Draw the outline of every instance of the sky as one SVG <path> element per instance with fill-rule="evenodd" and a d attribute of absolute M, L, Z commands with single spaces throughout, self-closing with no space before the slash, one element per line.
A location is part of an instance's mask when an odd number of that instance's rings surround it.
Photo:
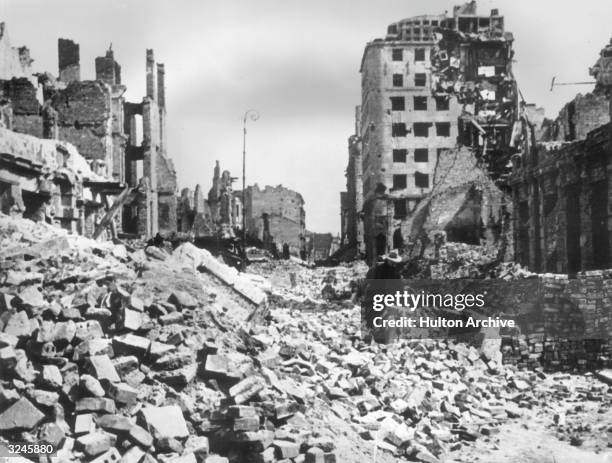
<path fill-rule="evenodd" d="M 354 110 L 360 102 L 360 62 L 366 42 L 385 35 L 387 25 L 410 16 L 448 12 L 460 1 L 437 0 L 201 0 L 0 0 L 0 21 L 5 21 L 13 46 L 28 45 L 34 60 L 33 70 L 57 73 L 57 38 L 71 38 L 80 44 L 81 79 L 95 79 L 94 58 L 103 55 L 111 43 L 117 60 L 122 67 L 122 81 L 128 88 L 125 97 L 138 103 L 145 93 L 145 49 L 154 48 L 156 61 L 165 63 L 168 137 L 168 153 L 174 161 L 180 189 L 200 184 L 206 193 L 210 187 L 215 159 L 239 181 L 234 188 L 241 189 L 242 161 L 242 118 L 246 109 L 257 108 L 260 118 L 247 124 L 247 184 L 282 185 L 300 192 L 305 199 L 306 227 L 315 232 L 340 232 L 339 192 L 346 189 L 347 140 L 354 130 Z M 566 0 L 479 0 L 479 13 L 484 14 L 497 7 L 515 38 L 514 74 L 525 100 L 545 108 L 548 117 L 555 117 L 561 107 L 577 94 L 592 91 L 591 85 L 557 87 L 550 92 L 552 76 L 559 82 L 591 81 L 588 71 L 612 36 L 612 3 L 608 0 L 585 0 L 579 3 Z"/>

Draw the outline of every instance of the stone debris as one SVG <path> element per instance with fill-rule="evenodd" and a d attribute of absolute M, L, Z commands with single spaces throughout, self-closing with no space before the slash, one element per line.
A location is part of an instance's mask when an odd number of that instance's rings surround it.
<path fill-rule="evenodd" d="M 366 273 L 362 264 L 328 269 L 310 269 L 290 260 L 277 263 L 262 261 L 249 268 L 260 277 L 244 277 L 218 261 L 211 263 L 200 250 L 187 244 L 152 257 L 128 247 L 125 253 L 113 252 L 114 245 L 69 236 L 61 255 L 36 254 L 24 260 L 26 249 L 56 238 L 55 231 L 41 224 L 0 216 L 0 244 L 13 252 L 0 263 L 3 272 L 17 272 L 10 278 L 1 278 L 0 294 L 0 437 L 32 442 L 38 439 L 59 445 L 62 461 L 231 463 L 246 461 L 312 462 L 359 461 L 336 443 L 350 437 L 358 450 L 372 459 L 372 449 L 414 461 L 435 462 L 481 439 L 493 439 L 504 423 L 522 419 L 535 409 L 550 416 L 550 425 L 577 446 L 591 431 L 578 425 L 576 416 L 564 412 L 575 401 L 597 401 L 602 408 L 610 405 L 608 386 L 594 377 L 545 372 L 538 364 L 503 362 L 496 343 L 483 349 L 450 340 L 405 341 L 388 346 L 365 343 L 360 336 L 360 309 L 350 300 L 355 282 Z M 24 292 L 34 279 L 40 295 Z M 258 309 L 265 317 L 247 323 Z M 25 303 L 22 294 L 30 294 L 30 303 Z M 599 377 L 610 380 L 609 371 Z"/>

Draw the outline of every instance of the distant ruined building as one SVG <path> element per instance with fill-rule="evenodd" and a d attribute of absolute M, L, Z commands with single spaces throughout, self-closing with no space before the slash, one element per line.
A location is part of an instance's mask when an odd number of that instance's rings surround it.
<path fill-rule="evenodd" d="M 349 139 L 349 160 L 346 173 L 347 191 L 341 196 L 343 245 L 367 256 L 370 262 L 391 249 L 398 248 L 407 253 L 417 253 L 432 240 L 432 234 L 443 232 L 449 240 L 477 244 L 486 236 L 495 241 L 502 235 L 510 201 L 501 191 L 509 173 L 510 157 L 519 150 L 511 144 L 513 129 L 519 117 L 517 86 L 512 73 L 512 34 L 505 31 L 503 18 L 496 9 L 485 16 L 477 14 L 475 1 L 454 8 L 453 15 L 425 15 L 412 17 L 389 25 L 386 38 L 373 40 L 366 45 L 361 64 L 362 101 L 356 112 L 355 133 Z"/>
<path fill-rule="evenodd" d="M 246 190 L 244 210 L 246 217 L 246 229 L 247 235 L 250 239 L 263 244 L 265 248 L 275 251 L 281 252 L 284 245 L 287 245 L 291 254 L 297 256 L 304 256 L 306 251 L 306 230 L 304 201 L 300 193 L 294 191 L 279 185 L 275 187 L 266 186 L 262 189 L 256 184 L 252 186 L 248 186 Z"/>
<path fill-rule="evenodd" d="M 146 50 L 146 95 L 140 103 L 125 102 L 123 95 L 127 89 L 121 82 L 121 66 L 116 62 L 111 48 L 95 60 L 96 80 L 81 80 L 79 45 L 68 39 L 58 39 L 59 79 L 46 72 L 32 75 L 31 61 L 27 47 L 13 48 L 9 42 L 6 27 L 2 22 L 0 29 L 0 125 L 4 128 L 0 140 L 0 193 L 2 197 L 2 213 L 24 213 L 28 216 L 57 223 L 67 229 L 90 236 L 98 236 L 109 228 L 112 234 L 120 233 L 146 237 L 159 233 L 176 232 L 176 172 L 167 152 L 166 129 L 165 77 L 164 64 L 156 63 L 152 50 Z M 79 172 L 66 163 L 49 161 L 52 157 L 84 159 Z"/>
<path fill-rule="evenodd" d="M 232 184 L 237 179 L 231 176 L 230 172 L 226 170 L 221 172 L 219 161 L 216 161 L 211 188 L 206 199 L 204 197 L 200 185 L 196 185 L 194 192 L 187 188 L 182 190 L 178 203 L 178 231 L 192 234 L 195 238 L 208 237 L 230 238 L 238 236 L 242 226 L 242 204 L 241 197 L 233 192 Z"/>

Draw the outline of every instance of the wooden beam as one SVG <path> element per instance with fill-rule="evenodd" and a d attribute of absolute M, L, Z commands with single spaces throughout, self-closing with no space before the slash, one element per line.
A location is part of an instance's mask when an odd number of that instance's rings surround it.
<path fill-rule="evenodd" d="M 100 222 L 96 227 L 92 237 L 93 239 L 97 239 L 105 228 L 111 223 L 113 218 L 123 205 L 133 200 L 134 194 L 137 190 L 129 187 L 127 187 L 118 195 L 113 204 L 107 211 L 105 215 Z M 105 194 L 105 202 L 107 203 L 107 199 Z M 114 233 L 116 234 L 116 229 Z"/>

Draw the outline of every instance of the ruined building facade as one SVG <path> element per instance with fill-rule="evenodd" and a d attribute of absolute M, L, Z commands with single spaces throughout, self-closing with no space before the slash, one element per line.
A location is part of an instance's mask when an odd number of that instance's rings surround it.
<path fill-rule="evenodd" d="M 612 85 L 612 45 L 602 50 L 600 59 L 591 71 L 597 80 L 595 92 L 579 96 L 563 107 L 555 121 L 545 121 L 541 130 L 533 129 L 532 144 L 524 143 L 521 154 L 514 157 L 511 179 L 514 208 L 515 260 L 537 272 L 574 273 L 579 271 L 612 268 L 612 209 L 610 201 L 612 197 L 612 145 L 611 110 L 609 96 Z"/>
<path fill-rule="evenodd" d="M 73 146 L 87 162 L 96 179 L 84 182 L 92 192 L 92 198 L 88 200 L 78 199 L 80 211 L 58 210 L 54 218 L 66 227 L 90 236 L 98 221 L 112 209 L 111 198 L 121 198 L 125 203 L 114 208 L 115 215 L 110 218 L 114 227 L 127 234 L 150 236 L 158 232 L 170 233 L 176 230 L 176 173 L 167 153 L 164 65 L 155 63 L 152 49 L 146 52 L 146 95 L 141 103 L 127 103 L 122 96 L 127 89 L 121 82 L 121 67 L 115 60 L 111 49 L 95 60 L 96 75 L 94 80 L 81 80 L 79 45 L 68 39 L 58 39 L 58 80 L 49 73 L 39 73 L 37 81 L 27 77 L 31 70 L 20 69 L 16 64 L 16 55 L 22 65 L 29 64 L 29 54 L 19 48 L 12 60 L 0 63 L 0 107 L 2 111 L 2 125 L 13 132 L 68 143 Z M 82 214 L 87 215 L 96 214 L 83 228 L 73 226 Z M 7 38 L 4 25 L 0 37 L 0 53 L 6 56 Z"/>
<path fill-rule="evenodd" d="M 279 185 L 275 187 L 267 186 L 262 189 L 256 184 L 246 188 L 244 211 L 246 215 L 246 231 L 249 238 L 263 243 L 266 248 L 281 250 L 286 243 L 292 255 L 303 255 L 306 251 L 306 231 L 304 201 L 300 193 L 294 191 Z M 236 193 L 238 197 L 242 193 Z"/>
<path fill-rule="evenodd" d="M 355 132 L 349 141 L 349 164 L 347 170 L 347 194 L 342 215 L 345 225 L 344 242 L 359 247 L 361 234 L 369 261 L 393 248 L 401 248 L 422 232 L 415 232 L 412 219 L 423 199 L 435 192 L 435 183 L 445 180 L 436 170 L 442 158 L 456 159 L 458 151 L 476 160 L 464 163 L 467 170 L 477 163 L 497 178 L 503 178 L 511 154 L 517 150 L 510 148 L 512 130 L 516 117 L 516 87 L 511 71 L 512 35 L 504 30 L 504 20 L 495 9 L 487 16 L 478 16 L 475 1 L 454 9 L 452 18 L 442 15 L 415 16 L 390 25 L 385 38 L 372 41 L 366 45 L 361 63 L 362 99 Z M 476 214 L 471 227 L 478 228 L 481 214 Z M 361 183 L 362 196 L 352 192 Z"/>
<path fill-rule="evenodd" d="M 206 237 L 216 237 L 227 238 L 237 236 L 242 226 L 242 203 L 240 195 L 235 193 L 232 186 L 236 178 L 231 176 L 228 170 L 221 172 L 220 161 L 216 161 L 211 186 L 207 198 L 203 197 L 201 186 L 197 184 L 193 192 L 187 188 L 182 190 L 178 203 L 178 231 L 192 234 L 195 238 Z"/>

